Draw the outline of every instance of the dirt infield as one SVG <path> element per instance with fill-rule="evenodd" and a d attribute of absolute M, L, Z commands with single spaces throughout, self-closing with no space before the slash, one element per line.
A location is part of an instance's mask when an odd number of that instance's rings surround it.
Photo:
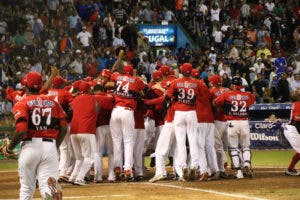
<path fill-rule="evenodd" d="M 300 177 L 294 177 L 284 176 L 283 169 L 277 168 L 260 168 L 255 170 L 255 176 L 253 179 L 235 180 L 222 180 L 202 182 L 179 182 L 171 180 L 167 181 L 163 181 L 156 183 L 148 183 L 148 181 L 138 182 L 104 183 L 96 184 L 92 184 L 85 186 L 76 186 L 68 184 L 62 184 L 64 199 L 107 199 L 130 200 L 135 200 L 146 199 L 155 200 L 168 199 L 177 200 L 181 199 L 188 200 L 200 199 L 205 200 L 234 200 L 239 199 L 262 200 L 266 199 L 287 200 L 295 200 L 300 199 L 300 187 Z M 0 171 L 0 199 L 18 199 L 19 185 L 17 171 Z M 153 170 L 148 171 L 148 178 L 153 177 Z M 38 190 L 36 192 L 35 198 L 39 197 Z"/>

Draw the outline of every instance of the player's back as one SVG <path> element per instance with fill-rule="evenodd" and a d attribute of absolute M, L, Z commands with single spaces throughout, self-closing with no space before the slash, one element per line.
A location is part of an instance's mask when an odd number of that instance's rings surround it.
<path fill-rule="evenodd" d="M 112 78 L 116 83 L 115 90 L 114 88 L 114 93 L 115 105 L 117 106 L 121 106 L 130 108 L 134 110 L 136 109 L 136 99 L 138 96 L 140 91 L 144 89 L 145 85 L 144 84 L 139 78 L 128 75 L 116 74 L 118 75 L 113 75 Z"/>
<path fill-rule="evenodd" d="M 56 139 L 59 132 L 60 120 L 66 117 L 64 112 L 59 104 L 49 97 L 44 95 L 31 95 L 27 96 L 15 104 L 14 109 L 13 107 L 16 120 L 23 118 L 28 122 L 28 131 L 24 138 L 30 138 L 34 137 L 49 138 Z"/>
<path fill-rule="evenodd" d="M 244 120 L 248 119 L 248 112 L 249 108 L 255 101 L 255 96 L 249 92 L 246 92 L 234 90 L 233 91 L 229 91 L 221 95 L 224 95 L 224 109 L 225 119 L 230 120 Z"/>
<path fill-rule="evenodd" d="M 172 82 L 170 87 L 167 92 L 167 95 L 172 98 L 174 98 L 174 109 L 177 110 L 184 111 L 195 110 L 196 104 L 196 99 L 199 94 L 200 90 L 199 91 L 200 85 L 199 80 L 195 80 L 187 77 L 183 77 L 175 80 Z"/>

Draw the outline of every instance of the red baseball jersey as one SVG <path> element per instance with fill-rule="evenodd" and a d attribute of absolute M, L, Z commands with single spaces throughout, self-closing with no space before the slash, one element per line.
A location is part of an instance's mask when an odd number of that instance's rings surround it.
<path fill-rule="evenodd" d="M 163 80 L 161 84 L 164 89 L 168 89 L 172 82 L 178 78 L 174 76 L 169 76 Z"/>
<path fill-rule="evenodd" d="M 141 91 L 145 89 L 145 85 L 140 78 L 131 76 L 129 75 L 123 75 L 118 73 L 114 73 L 111 77 L 111 81 L 112 80 L 117 83 L 116 84 L 114 91 L 115 106 L 119 106 L 131 108 L 131 109 L 135 110 L 137 105 L 136 99 Z"/>
<path fill-rule="evenodd" d="M 71 134 L 84 134 L 82 133 L 91 134 L 95 134 L 96 132 L 96 125 L 98 114 L 99 108 L 97 99 L 92 95 L 86 94 L 82 94 L 75 97 L 72 102 L 71 105 L 73 112 L 73 117 L 71 122 L 70 133 Z"/>
<path fill-rule="evenodd" d="M 293 103 L 291 113 L 291 121 L 300 122 L 300 101 L 297 101 Z"/>
<path fill-rule="evenodd" d="M 28 124 L 28 131 L 24 138 L 30 138 L 34 137 L 43 138 L 49 138 L 56 139 L 59 133 L 59 128 L 66 125 L 65 117 L 66 118 L 65 113 L 59 103 L 55 102 L 54 100 L 47 96 L 43 95 L 30 95 L 16 103 L 13 109 L 14 116 L 17 124 L 22 120 L 26 120 Z"/>
<path fill-rule="evenodd" d="M 97 127 L 105 125 L 109 125 L 109 121 L 110 121 L 111 114 L 113 107 L 114 101 L 113 97 L 104 92 L 100 92 L 94 95 L 98 102 L 99 107 L 99 111 L 97 119 L 96 126 Z"/>
<path fill-rule="evenodd" d="M 171 83 L 170 87 L 167 91 L 167 96 L 168 96 L 174 100 L 174 109 L 180 111 L 186 111 L 195 110 L 196 108 L 196 99 L 200 94 L 200 82 L 191 78 L 187 77 L 183 77 L 175 80 Z"/>
<path fill-rule="evenodd" d="M 235 91 L 230 91 L 222 94 L 214 100 L 214 104 L 217 106 L 223 106 L 225 118 L 227 120 L 247 120 L 248 118 L 248 112 L 249 108 L 255 101 L 255 96 L 249 92 L 245 92 L 234 90 Z"/>
<path fill-rule="evenodd" d="M 145 129 L 144 123 L 144 119 L 145 113 L 146 111 L 142 102 L 138 102 L 137 105 L 137 107 L 135 111 L 134 112 L 135 128 L 136 129 Z"/>
<path fill-rule="evenodd" d="M 73 97 L 70 92 L 64 89 L 58 89 L 52 88 L 48 90 L 48 94 L 47 95 L 52 97 L 55 101 L 59 102 L 61 105 L 65 105 L 71 103 L 73 99 Z"/>
<path fill-rule="evenodd" d="M 213 87 L 215 88 L 211 88 L 210 91 L 211 94 L 213 99 L 215 99 L 222 94 L 231 90 L 229 88 L 221 87 Z M 225 121 L 224 112 L 222 107 L 220 107 L 214 110 L 214 116 L 215 120 L 221 121 Z"/>
<path fill-rule="evenodd" d="M 17 102 L 26 97 L 25 91 L 21 90 L 22 91 L 16 90 L 15 90 L 11 87 L 7 87 L 6 90 L 6 99 L 12 102 L 13 102 L 13 104 L 17 103 Z"/>
<path fill-rule="evenodd" d="M 204 82 L 199 81 L 200 85 L 200 94 L 201 94 L 197 99 L 196 104 L 196 108 L 197 118 L 199 123 L 213 123 L 214 121 L 214 117 L 212 108 L 211 104 L 212 96 L 209 92 L 209 90 L 207 86 L 206 86 Z"/>

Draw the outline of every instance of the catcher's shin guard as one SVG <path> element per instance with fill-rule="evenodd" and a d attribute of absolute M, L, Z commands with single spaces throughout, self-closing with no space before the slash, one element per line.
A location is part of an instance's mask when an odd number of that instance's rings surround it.
<path fill-rule="evenodd" d="M 240 164 L 239 153 L 238 149 L 229 147 L 228 149 L 229 153 L 232 163 L 233 166 L 231 167 L 236 170 L 240 170 L 241 169 Z"/>
<path fill-rule="evenodd" d="M 251 151 L 249 147 L 245 147 L 243 148 L 242 149 L 243 158 L 244 162 L 244 166 L 252 167 L 251 166 Z"/>
<path fill-rule="evenodd" d="M 62 190 L 60 186 L 57 181 L 53 177 L 49 177 L 47 181 L 49 189 L 50 188 L 52 200 L 62 200 Z M 51 198 L 49 198 L 49 194 L 46 194 L 46 199 L 49 199 L 47 198 L 51 199 Z"/>

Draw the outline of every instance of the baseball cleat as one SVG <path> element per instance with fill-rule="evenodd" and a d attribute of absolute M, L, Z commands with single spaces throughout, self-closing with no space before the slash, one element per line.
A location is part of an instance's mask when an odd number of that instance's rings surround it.
<path fill-rule="evenodd" d="M 141 181 L 145 180 L 144 179 L 144 176 L 137 176 L 137 178 L 136 176 L 134 180 L 138 182 Z"/>
<path fill-rule="evenodd" d="M 122 172 L 120 167 L 115 167 L 114 171 L 116 179 L 117 180 L 119 181 L 120 179 L 121 172 Z"/>
<path fill-rule="evenodd" d="M 202 174 L 201 175 L 199 179 L 199 181 L 204 182 L 202 181 L 207 181 L 208 179 L 209 174 L 206 172 Z"/>
<path fill-rule="evenodd" d="M 208 180 L 219 180 L 220 178 L 220 172 L 217 172 L 213 173 L 210 177 L 209 175 Z"/>
<path fill-rule="evenodd" d="M 74 185 L 77 185 L 84 186 L 88 184 L 85 180 L 75 180 L 74 183 Z"/>
<path fill-rule="evenodd" d="M 300 175 L 299 171 L 298 173 L 296 169 L 290 169 L 292 170 L 286 169 L 285 171 L 285 175 L 292 176 L 299 176 Z"/>
<path fill-rule="evenodd" d="M 244 176 L 241 170 L 237 170 L 234 177 L 237 179 L 243 179 L 244 177 Z"/>
<path fill-rule="evenodd" d="M 49 189 L 50 189 L 52 198 L 54 200 L 62 200 L 62 190 L 60 186 L 56 180 L 55 178 L 51 177 L 49 177 L 47 181 Z"/>
<path fill-rule="evenodd" d="M 186 181 L 189 177 L 189 172 L 187 167 L 183 167 L 182 170 L 183 177 Z"/>
<path fill-rule="evenodd" d="M 220 172 L 220 176 L 218 176 L 222 179 L 228 179 L 231 177 L 225 172 Z"/>
<path fill-rule="evenodd" d="M 194 180 L 196 177 L 196 167 L 195 169 L 194 167 L 190 169 L 190 180 Z"/>
<path fill-rule="evenodd" d="M 64 176 L 60 176 L 58 180 L 58 182 L 61 182 L 68 183 L 69 181 L 68 177 Z"/>
<path fill-rule="evenodd" d="M 125 181 L 133 181 L 134 179 L 132 175 L 132 171 L 129 169 L 128 169 L 124 171 Z"/>
<path fill-rule="evenodd" d="M 254 174 L 253 169 L 251 167 L 247 166 L 244 167 L 245 171 L 245 176 L 251 178 L 253 178 Z"/>
<path fill-rule="evenodd" d="M 178 180 L 180 182 L 186 182 L 186 178 L 185 180 L 184 177 L 179 177 Z"/>
<path fill-rule="evenodd" d="M 165 180 L 166 177 L 162 175 L 156 175 L 148 181 L 151 183 L 153 183 L 159 181 Z"/>

